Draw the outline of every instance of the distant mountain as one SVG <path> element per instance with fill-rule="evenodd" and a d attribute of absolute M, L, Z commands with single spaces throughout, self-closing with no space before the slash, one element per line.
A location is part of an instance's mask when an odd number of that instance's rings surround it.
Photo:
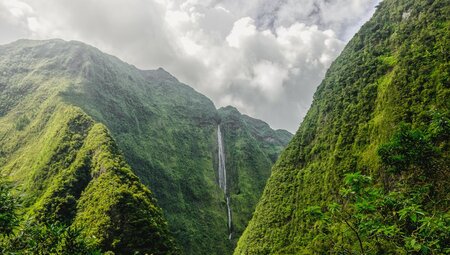
<path fill-rule="evenodd" d="M 362 27 L 330 68 L 314 96 L 314 102 L 299 129 L 272 169 L 272 173 L 251 221 L 239 241 L 234 254 L 448 254 L 450 223 L 449 211 L 450 193 L 450 60 L 450 2 L 443 0 L 385 0 L 380 3 L 372 19 Z"/>
<path fill-rule="evenodd" d="M 58 221 L 84 227 L 84 234 L 97 236 L 103 250 L 111 250 L 119 254 L 129 254 L 133 251 L 158 254 L 177 253 L 176 245 L 186 254 L 230 254 L 248 221 L 270 173 L 271 166 L 292 135 L 286 131 L 273 131 L 267 124 L 226 108 L 217 111 L 211 100 L 179 81 L 163 69 L 147 71 L 140 70 L 92 47 L 79 42 L 58 40 L 37 41 L 21 40 L 0 47 L 0 159 L 0 172 L 22 187 L 26 214 L 42 221 Z M 228 194 L 232 223 L 228 228 L 227 197 L 219 186 L 218 157 L 218 125 L 222 128 L 227 180 L 230 187 Z"/>

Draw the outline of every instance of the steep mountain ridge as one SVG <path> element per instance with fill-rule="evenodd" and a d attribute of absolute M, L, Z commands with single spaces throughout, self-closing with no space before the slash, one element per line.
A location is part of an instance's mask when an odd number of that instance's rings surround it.
<path fill-rule="evenodd" d="M 8 133 L 9 140 L 2 139 L 1 145 L 3 157 L 9 159 L 6 164 L 2 166 L 1 171 L 20 184 L 24 197 L 24 206 L 29 208 L 27 214 L 29 218 L 50 224 L 57 222 L 82 228 L 87 236 L 96 236 L 95 240 L 104 251 L 113 251 L 118 254 L 127 254 L 136 252 L 160 254 L 177 254 L 176 250 L 161 210 L 157 205 L 153 195 L 131 171 L 106 128 L 100 124 L 96 123 L 78 108 L 66 105 L 56 100 L 39 108 L 36 118 L 30 117 L 28 126 L 20 128 L 20 132 Z M 17 125 L 5 123 L 6 130 L 17 130 Z M 135 238 L 131 238 L 137 233 L 144 233 Z"/>
<path fill-rule="evenodd" d="M 107 188 L 108 179 L 96 178 L 93 170 L 97 165 L 92 157 L 93 150 L 84 156 L 78 156 L 84 149 L 85 139 L 95 139 L 89 135 L 91 127 L 101 123 L 113 139 L 111 147 L 118 146 L 111 155 L 124 158 L 120 162 L 110 161 L 114 170 L 117 164 L 137 175 L 142 183 L 151 188 L 169 223 L 170 230 L 185 254 L 224 254 L 231 253 L 234 243 L 247 223 L 270 171 L 271 164 L 291 136 L 288 132 L 278 131 L 273 134 L 269 126 L 253 120 L 257 124 L 245 123 L 246 116 L 236 115 L 241 129 L 246 130 L 244 138 L 250 140 L 262 148 L 255 156 L 267 163 L 243 169 L 231 158 L 226 161 L 234 165 L 235 174 L 250 170 L 260 173 L 247 183 L 239 182 L 254 193 L 246 192 L 238 207 L 232 198 L 233 214 L 236 218 L 236 233 L 230 243 L 228 236 L 226 208 L 224 196 L 217 183 L 217 125 L 222 122 L 222 117 L 210 100 L 190 87 L 181 83 L 163 69 L 142 71 L 92 47 L 79 42 L 58 40 L 39 41 L 21 40 L 11 44 L 0 46 L 0 110 L 0 172 L 25 187 L 24 192 L 30 212 L 45 211 L 46 216 L 71 223 L 89 222 L 88 217 L 102 223 L 95 210 L 103 211 L 87 201 L 104 199 L 96 186 Z M 75 121 L 74 131 L 62 132 L 67 129 L 57 123 L 67 123 L 64 113 L 66 108 L 77 109 L 83 117 L 83 122 Z M 83 165 L 83 176 L 88 179 L 66 184 L 58 184 L 67 173 L 72 177 L 74 161 Z M 96 235 L 106 243 L 123 243 L 134 235 L 113 232 L 108 236 Z M 118 218 L 123 213 L 129 213 L 128 209 L 116 208 L 123 200 L 109 200 L 104 210 L 115 211 Z M 141 186 L 134 178 L 129 178 L 119 184 L 109 183 L 121 190 L 122 185 Z M 66 192 L 70 193 L 69 207 L 59 206 L 56 202 Z M 143 203 L 124 191 L 121 197 L 131 200 L 130 205 Z M 225 146 L 234 143 L 225 127 Z M 163 239 L 170 243 L 170 238 L 164 232 L 165 224 L 160 222 Z M 92 223 L 87 232 L 93 234 L 101 228 Z M 141 193 L 140 188 L 132 188 L 138 197 L 147 196 Z M 153 198 L 144 203 L 155 210 Z M 260 128 L 270 136 L 255 135 Z M 101 226 L 115 228 L 104 221 Z M 105 190 L 105 194 L 116 194 L 111 190 Z M 131 243 L 129 247 L 141 247 L 136 243 Z M 227 157 L 232 153 L 231 149 L 226 149 Z M 82 164 L 77 161 L 79 157 L 86 161 Z M 86 208 L 86 213 L 77 208 Z"/>
<path fill-rule="evenodd" d="M 384 0 L 379 6 L 371 20 L 363 26 L 332 65 L 314 96 L 314 102 L 296 134 L 276 163 L 252 219 L 240 240 L 234 254 L 323 254 L 327 253 L 362 254 L 435 254 L 443 252 L 448 244 L 448 236 L 435 237 L 432 233 L 444 233 L 448 227 L 449 184 L 450 82 L 449 78 L 450 42 L 450 6 L 448 1 L 406 0 Z M 372 179 L 359 177 L 358 173 L 372 176 L 375 183 L 370 193 L 353 201 L 346 185 L 358 179 L 368 183 Z M 388 197 L 379 208 L 369 203 L 381 196 Z M 412 208 L 420 208 L 411 216 L 406 216 Z M 381 213 L 380 218 L 368 218 L 377 213 Z M 428 231 L 421 236 L 421 231 Z"/>

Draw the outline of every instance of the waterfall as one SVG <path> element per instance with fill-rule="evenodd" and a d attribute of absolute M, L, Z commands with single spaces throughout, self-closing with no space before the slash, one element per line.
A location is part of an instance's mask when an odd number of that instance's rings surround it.
<path fill-rule="evenodd" d="M 232 225 L 231 212 L 230 199 L 229 195 L 226 195 L 227 212 L 228 222 L 229 237 L 228 235 L 229 240 L 231 240 L 232 236 Z"/>
<path fill-rule="evenodd" d="M 227 209 L 228 227 L 229 235 L 228 237 L 231 241 L 232 233 L 232 225 L 231 210 L 230 197 L 228 192 L 227 191 L 227 176 L 226 172 L 225 155 L 223 143 L 223 139 L 220 127 L 220 125 L 218 125 L 218 132 L 217 130 L 218 138 L 218 161 L 219 161 L 218 165 L 219 187 L 223 190 L 226 200 Z"/>

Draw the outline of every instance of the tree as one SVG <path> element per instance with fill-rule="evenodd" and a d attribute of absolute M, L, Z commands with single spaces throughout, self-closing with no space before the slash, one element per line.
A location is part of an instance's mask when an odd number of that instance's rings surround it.
<path fill-rule="evenodd" d="M 101 254 L 100 250 L 96 246 L 93 240 L 85 237 L 81 234 L 81 230 L 73 227 L 68 227 L 60 223 L 46 224 L 29 220 L 24 223 L 17 232 L 16 235 L 12 236 L 3 243 L 3 254 L 32 254 L 41 255 L 54 254 L 61 255 L 65 254 L 82 255 L 92 255 Z"/>
<path fill-rule="evenodd" d="M 19 218 L 17 213 L 17 209 L 19 205 L 18 199 L 11 194 L 12 187 L 10 183 L 4 180 L 0 180 L 0 236 L 8 236 L 12 234 L 14 229 L 19 223 Z"/>
<path fill-rule="evenodd" d="M 12 194 L 12 185 L 4 180 L 0 180 L 0 254 L 38 254 L 36 255 L 57 254 L 90 255 L 101 254 L 100 250 L 96 247 L 95 240 L 86 237 L 81 234 L 81 230 L 74 227 L 68 227 L 59 223 L 41 223 L 35 220 L 30 219 L 25 221 L 20 224 L 21 220 L 17 211 L 20 205 L 19 199 Z"/>
<path fill-rule="evenodd" d="M 344 184 L 338 199 L 324 208 L 317 206 L 310 206 L 304 211 L 315 219 L 314 224 L 316 229 L 322 237 L 321 241 L 329 243 L 327 249 L 331 249 L 339 253 L 350 254 L 449 254 L 450 250 L 446 245 L 450 242 L 450 215 L 436 211 L 432 213 L 424 208 L 424 200 L 428 198 L 429 186 L 415 188 L 408 192 L 396 190 L 388 192 L 376 185 L 369 176 L 357 172 L 347 174 L 344 179 Z"/>

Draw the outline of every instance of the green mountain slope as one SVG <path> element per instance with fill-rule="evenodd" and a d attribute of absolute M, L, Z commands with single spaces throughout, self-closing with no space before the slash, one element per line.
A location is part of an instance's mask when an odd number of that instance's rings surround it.
<path fill-rule="evenodd" d="M 361 254 L 360 247 L 367 254 L 427 254 L 433 251 L 439 253 L 448 245 L 448 232 L 429 242 L 426 238 L 433 236 L 449 226 L 449 193 L 450 75 L 450 5 L 448 1 L 404 0 L 385 0 L 379 6 L 374 16 L 361 29 L 330 68 L 324 80 L 315 93 L 313 104 L 295 136 L 277 162 L 252 219 L 239 242 L 234 254 Z M 356 175 L 346 175 L 355 171 L 374 177 L 376 193 L 348 201 L 352 195 L 344 190 Z M 386 202 L 382 206 L 370 208 L 374 203 L 361 204 L 381 194 L 387 197 L 396 195 L 396 199 Z M 332 213 L 333 217 L 316 221 L 311 213 L 311 207 L 318 216 Z M 345 207 L 355 214 L 333 214 L 332 202 L 338 203 L 333 207 L 345 212 Z M 382 228 L 393 217 L 391 228 Z M 430 226 L 434 228 L 420 238 L 421 231 L 429 230 Z M 416 213 L 407 219 L 413 207 Z M 439 224 L 425 222 L 436 222 L 436 217 L 440 217 Z M 415 201 L 413 206 L 406 207 L 411 201 Z M 390 215 L 384 211 L 400 213 Z M 337 219 L 343 222 L 330 224 Z M 375 225 L 379 227 L 377 231 L 371 228 Z M 377 218 L 372 216 L 382 214 Z M 324 228 L 330 225 L 334 228 Z"/>
<path fill-rule="evenodd" d="M 79 227 L 85 230 L 85 236 L 95 236 L 100 247 L 106 251 L 111 250 L 118 254 L 128 254 L 136 252 L 160 254 L 171 254 L 176 252 L 165 220 L 152 194 L 131 171 L 110 135 L 103 125 L 96 123 L 77 108 L 64 105 L 56 101 L 25 113 L 17 112 L 21 117 L 29 119 L 29 124 L 19 129 L 16 122 L 3 123 L 8 139 L 2 139 L 1 146 L 3 155 L 10 159 L 2 168 L 2 172 L 20 184 L 25 197 L 25 204 L 28 208 L 28 217 L 43 222 L 53 223 L 58 222 Z"/>
<path fill-rule="evenodd" d="M 231 184 L 235 174 L 254 172 L 253 179 L 238 182 L 246 187 L 240 199 L 232 199 L 233 216 L 237 219 L 232 241 L 228 240 L 227 212 L 224 194 L 217 184 L 217 127 L 226 116 L 217 111 L 209 99 L 183 84 L 164 70 L 142 71 L 94 48 L 78 42 L 67 42 L 60 40 L 38 41 L 21 40 L 8 45 L 0 46 L 0 106 L 0 171 L 24 187 L 24 192 L 31 215 L 41 212 L 68 223 L 89 223 L 88 232 L 103 240 L 105 245 L 123 240 L 124 244 L 133 239 L 129 246 L 136 248 L 154 237 L 144 235 L 142 229 L 133 234 L 113 232 L 118 229 L 100 216 L 112 211 L 117 212 L 115 217 L 123 217 L 134 222 L 128 227 L 146 226 L 146 219 L 157 212 L 149 191 L 141 190 L 141 182 L 152 189 L 169 224 L 170 231 L 185 254 L 231 254 L 235 242 L 248 221 L 270 172 L 271 164 L 292 135 L 282 131 L 273 131 L 265 124 L 237 114 L 243 132 L 238 139 L 228 135 L 228 130 L 223 131 L 225 145 L 234 144 L 239 139 L 251 142 L 261 147 L 254 156 L 266 163 L 241 167 L 242 159 L 227 159 L 227 164 L 234 165 L 234 173 L 228 176 Z M 119 180 L 97 178 L 98 167 L 95 146 L 101 147 L 104 141 L 99 140 L 97 146 L 84 139 L 95 138 L 89 135 L 91 128 L 101 123 L 114 140 L 105 150 L 113 156 L 105 163 L 115 171 L 119 166 L 137 175 L 139 180 L 129 177 L 125 181 L 117 172 Z M 67 121 L 63 109 L 74 109 L 89 120 L 76 124 L 75 130 L 68 133 L 61 133 L 65 128 L 60 126 Z M 71 175 L 84 175 L 67 184 L 59 180 L 72 180 L 64 174 L 66 167 Z M 104 205 L 96 205 L 102 194 L 110 194 Z M 160 239 L 168 240 L 162 222 L 156 221 L 161 226 Z M 149 215 L 141 219 L 132 214 L 124 216 L 134 211 Z M 101 235 L 96 233 L 107 226 L 112 232 Z M 226 152 L 249 155 L 240 151 L 231 151 L 232 146 Z M 82 167 L 84 172 L 80 173 L 72 164 Z M 168 245 L 161 241 L 161 251 Z M 135 206 L 146 206 L 152 209 L 147 210 Z M 70 201 L 58 201 L 67 196 Z M 131 207 L 119 207 L 123 202 Z M 100 167 L 100 174 L 105 173 L 104 167 Z M 148 195 L 149 199 L 141 200 Z"/>

